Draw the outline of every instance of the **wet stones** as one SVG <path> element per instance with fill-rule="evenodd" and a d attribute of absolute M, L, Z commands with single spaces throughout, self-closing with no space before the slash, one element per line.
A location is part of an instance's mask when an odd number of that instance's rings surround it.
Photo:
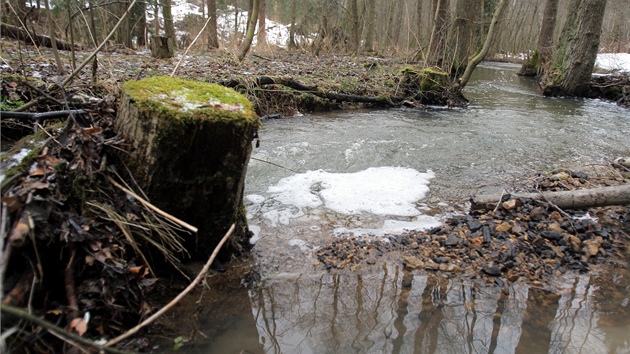
<path fill-rule="evenodd" d="M 488 282 L 499 284 L 523 280 L 534 282 L 541 282 L 552 276 L 569 271 L 587 272 L 591 264 L 607 262 L 610 256 L 616 256 L 625 251 L 622 240 L 627 237 L 622 228 L 630 219 L 627 207 L 609 207 L 606 212 L 590 211 L 602 220 L 611 220 L 606 224 L 600 224 L 597 219 L 592 219 L 572 210 L 559 210 L 545 202 L 513 198 L 509 196 L 487 211 L 473 211 L 468 215 L 457 215 L 443 220 L 443 225 L 426 231 L 411 231 L 398 235 L 378 237 L 353 237 L 338 240 L 317 250 L 318 260 L 328 269 L 340 269 L 360 263 L 375 267 L 384 262 L 401 262 L 407 269 L 463 275 L 473 278 L 485 278 Z M 558 171 L 543 180 L 536 180 L 539 185 L 546 184 L 558 188 L 562 182 L 569 188 L 573 188 L 574 181 L 591 183 L 586 174 L 568 171 Z M 592 184 L 601 184 L 605 182 L 597 181 Z M 612 223 L 615 227 L 606 226 Z"/>

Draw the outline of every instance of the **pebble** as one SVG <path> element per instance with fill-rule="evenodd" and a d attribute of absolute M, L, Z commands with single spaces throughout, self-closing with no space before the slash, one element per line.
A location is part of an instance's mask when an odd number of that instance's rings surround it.
<path fill-rule="evenodd" d="M 327 245 L 323 245 L 315 252 L 318 265 L 330 270 L 347 268 L 353 270 L 359 270 L 358 264 L 375 265 L 389 260 L 381 257 L 395 251 L 407 269 L 433 271 L 448 273 L 461 273 L 464 268 L 467 275 L 485 278 L 496 284 L 526 280 L 531 281 L 534 286 L 542 286 L 542 281 L 552 276 L 569 271 L 587 272 L 590 264 L 599 262 L 610 256 L 622 253 L 624 234 L 615 228 L 600 225 L 596 219 L 575 218 L 579 213 L 568 210 L 561 213 L 547 203 L 508 197 L 495 211 L 472 211 L 467 215 L 456 215 L 445 220 L 442 226 L 426 231 L 412 231 L 394 236 L 372 237 L 351 237 L 337 240 Z M 607 219 L 621 221 L 630 219 L 627 207 L 614 207 L 613 217 L 607 215 Z M 559 190 L 560 186 L 546 176 L 538 185 L 546 184 L 550 190 Z M 575 178 L 576 173 L 564 172 L 553 174 L 558 180 Z M 590 183 L 585 173 L 579 177 Z"/>

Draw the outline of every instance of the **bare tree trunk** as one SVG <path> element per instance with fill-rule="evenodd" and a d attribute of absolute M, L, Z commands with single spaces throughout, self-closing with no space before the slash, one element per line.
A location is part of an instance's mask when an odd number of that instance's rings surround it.
<path fill-rule="evenodd" d="M 453 66 L 451 71 L 459 74 L 464 71 L 469 58 L 474 52 L 473 36 L 474 32 L 472 26 L 477 19 L 476 15 L 481 7 L 480 0 L 457 0 L 456 9 L 456 17 L 453 23 L 453 29 L 450 34 L 451 38 L 449 47 L 453 52 Z"/>
<path fill-rule="evenodd" d="M 134 8 L 134 13 L 136 14 L 135 19 L 136 17 L 136 23 L 133 29 L 134 36 L 138 39 L 136 43 L 138 47 L 142 47 L 146 46 L 146 2 L 137 2 Z"/>
<path fill-rule="evenodd" d="M 543 94 L 547 96 L 586 96 L 589 91 L 589 86 L 598 50 L 604 13 L 607 0 L 578 0 L 577 13 L 575 17 L 571 17 L 566 21 L 573 20 L 573 22 L 565 24 L 562 37 L 566 36 L 566 40 L 561 40 L 556 56 L 554 68 L 543 80 Z"/>
<path fill-rule="evenodd" d="M 422 18 L 423 12 L 423 0 L 417 0 L 416 7 L 416 30 L 415 37 L 417 44 L 418 48 L 422 48 L 423 24 Z"/>
<path fill-rule="evenodd" d="M 495 9 L 494 15 L 490 24 L 486 38 L 482 49 L 477 55 L 470 60 L 463 75 L 458 81 L 454 88 L 457 90 L 461 90 L 465 87 L 477 65 L 485 58 L 489 51 L 493 41 L 497 34 L 496 26 L 503 18 L 503 16 L 509 4 L 509 0 L 501 0 Z"/>
<path fill-rule="evenodd" d="M 249 51 L 252 43 L 255 31 L 257 21 L 258 17 L 259 4 L 259 0 L 253 0 L 252 6 L 252 10 L 250 14 L 247 28 L 247 32 L 244 38 L 242 43 L 238 49 L 237 57 L 239 61 L 243 60 Z"/>
<path fill-rule="evenodd" d="M 66 0 L 67 11 L 68 15 L 68 24 L 70 33 L 71 53 L 71 58 L 72 66 L 73 70 L 76 69 L 76 60 L 74 48 L 75 43 L 74 42 L 74 28 L 72 19 L 71 8 L 71 0 Z"/>
<path fill-rule="evenodd" d="M 266 18 L 266 0 L 259 0 L 258 26 L 257 45 L 263 46 L 267 45 Z"/>
<path fill-rule="evenodd" d="M 47 14 L 47 18 L 49 34 L 50 40 L 51 38 L 52 47 L 58 71 L 60 75 L 64 75 L 63 65 L 61 61 L 57 47 L 56 39 L 55 35 L 54 24 L 52 16 L 52 13 L 50 9 L 49 0 L 44 0 L 45 7 Z"/>
<path fill-rule="evenodd" d="M 355 55 L 358 54 L 360 34 L 359 36 L 359 26 L 358 5 L 357 0 L 349 0 L 348 7 L 348 22 L 350 35 L 349 46 L 350 51 Z"/>
<path fill-rule="evenodd" d="M 173 18 L 171 8 L 172 10 L 172 0 L 163 0 L 163 4 L 162 8 L 164 20 L 164 25 L 165 35 L 167 39 L 168 43 L 168 49 L 169 57 L 174 57 L 174 49 L 176 41 L 176 37 Z"/>
<path fill-rule="evenodd" d="M 547 70 L 552 58 L 553 50 L 553 40 L 555 28 L 557 20 L 558 2 L 560 0 L 547 0 L 545 6 L 540 32 L 538 40 L 537 49 L 533 56 L 526 62 L 523 65 L 519 72 L 520 75 L 527 76 L 536 76 L 540 77 L 544 75 Z"/>
<path fill-rule="evenodd" d="M 367 18 L 365 22 L 365 29 L 366 33 L 364 45 L 364 49 L 369 52 L 374 51 L 374 38 L 376 22 L 375 20 L 376 16 L 376 0 L 367 0 Z"/>
<path fill-rule="evenodd" d="M 291 3 L 291 21 L 288 45 L 289 49 L 295 49 L 297 46 L 295 39 L 296 32 L 295 27 L 296 27 L 297 7 L 297 0 L 292 0 Z"/>
<path fill-rule="evenodd" d="M 217 29 L 217 15 L 216 0 L 207 0 L 207 7 L 208 17 L 210 18 L 208 28 L 208 49 L 214 49 L 219 48 L 218 34 Z"/>
<path fill-rule="evenodd" d="M 429 47 L 429 53 L 428 58 L 424 58 L 427 64 L 441 66 L 444 60 L 444 53 L 446 45 L 447 34 L 448 30 L 447 21 L 449 4 L 449 0 L 433 0 L 434 12 L 433 30 L 432 31 Z"/>

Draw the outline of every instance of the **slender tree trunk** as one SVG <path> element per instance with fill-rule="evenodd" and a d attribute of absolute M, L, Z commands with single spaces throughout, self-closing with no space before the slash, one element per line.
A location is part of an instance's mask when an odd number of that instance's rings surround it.
<path fill-rule="evenodd" d="M 217 13 L 216 0 L 207 0 L 207 7 L 208 17 L 210 18 L 208 26 L 208 49 L 214 49 L 219 48 L 218 34 L 217 29 Z"/>
<path fill-rule="evenodd" d="M 554 69 L 543 78 L 543 94 L 547 96 L 584 96 L 588 95 L 591 77 L 599 46 L 602 24 L 607 0 L 573 0 L 577 3 L 575 16 L 569 16 L 565 25 L 554 63 Z"/>
<path fill-rule="evenodd" d="M 50 40 L 51 38 L 52 47 L 58 71 L 60 75 L 64 75 L 63 65 L 61 61 L 57 47 L 54 26 L 51 9 L 50 10 L 49 0 L 44 0 L 45 7 L 47 14 L 47 18 L 49 34 Z"/>
<path fill-rule="evenodd" d="M 365 29 L 366 33 L 365 37 L 364 48 L 366 51 L 370 52 L 374 51 L 374 38 L 376 22 L 376 0 L 367 0 L 367 17 L 365 25 Z"/>
<path fill-rule="evenodd" d="M 466 66 L 469 58 L 474 52 L 473 36 L 474 32 L 473 25 L 476 20 L 477 11 L 481 6 L 480 1 L 476 0 L 457 0 L 456 9 L 456 17 L 453 23 L 453 30 L 451 31 L 450 50 L 454 51 L 453 56 L 453 64 L 452 71 L 458 74 L 462 73 Z"/>
<path fill-rule="evenodd" d="M 455 86 L 456 91 L 464 88 L 469 80 L 475 68 L 485 57 L 487 55 L 494 40 L 497 35 L 497 25 L 503 18 L 509 4 L 509 0 L 500 0 L 500 1 L 496 8 L 491 22 L 488 31 L 484 44 L 480 52 L 470 60 L 464 73 Z"/>
<path fill-rule="evenodd" d="M 74 47 L 75 46 L 74 39 L 74 29 L 71 11 L 72 13 L 71 4 L 71 0 L 66 0 L 67 11 L 68 17 L 68 23 L 70 35 L 70 43 L 72 47 L 71 50 L 71 58 L 72 66 L 73 70 L 76 69 L 76 61 Z"/>
<path fill-rule="evenodd" d="M 134 9 L 136 14 L 136 23 L 133 30 L 134 35 L 137 39 L 137 46 L 142 47 L 146 46 L 146 2 L 137 2 Z"/>
<path fill-rule="evenodd" d="M 266 18 L 266 0 L 259 0 L 258 26 L 257 45 L 263 46 L 267 45 Z"/>
<path fill-rule="evenodd" d="M 433 0 L 435 18 L 434 18 L 433 27 L 429 49 L 429 56 L 426 61 L 428 64 L 433 65 L 442 66 L 445 58 L 444 54 L 445 51 L 448 28 L 447 21 L 448 16 L 449 0 Z"/>
<path fill-rule="evenodd" d="M 519 72 L 520 75 L 527 76 L 535 76 L 542 77 L 549 68 L 553 52 L 553 40 L 555 28 L 557 20 L 558 4 L 559 0 L 547 0 L 545 6 L 541 27 L 538 40 L 537 48 L 532 57 L 527 61 L 523 65 Z"/>
<path fill-rule="evenodd" d="M 358 5 L 357 0 L 349 0 L 348 5 L 348 24 L 350 36 L 349 41 L 349 49 L 354 55 L 358 54 L 360 36 L 359 35 L 359 26 Z"/>
<path fill-rule="evenodd" d="M 292 0 L 291 3 L 291 21 L 288 45 L 289 49 L 295 49 L 297 46 L 295 39 L 296 32 L 295 27 L 296 27 L 297 7 L 297 0 Z"/>
<path fill-rule="evenodd" d="M 418 48 L 422 48 L 423 26 L 423 0 L 417 0 L 416 7 L 416 30 L 415 37 L 417 44 Z"/>
<path fill-rule="evenodd" d="M 314 42 L 314 55 L 318 57 L 330 32 L 329 23 L 329 12 L 331 8 L 331 0 L 323 0 L 321 10 L 321 26 L 318 32 L 317 37 Z"/>
<path fill-rule="evenodd" d="M 238 49 L 237 57 L 239 61 L 243 60 L 249 51 L 252 43 L 255 31 L 257 21 L 258 17 L 259 4 L 259 0 L 253 0 L 252 6 L 252 10 L 250 14 L 247 28 L 247 32 L 244 38 L 242 43 Z"/>
<path fill-rule="evenodd" d="M 169 53 L 170 57 L 174 56 L 174 48 L 176 41 L 176 37 L 173 18 L 171 8 L 172 10 L 172 0 L 163 0 L 163 4 L 162 8 L 164 20 L 164 25 L 165 35 L 170 43 L 169 44 Z"/>

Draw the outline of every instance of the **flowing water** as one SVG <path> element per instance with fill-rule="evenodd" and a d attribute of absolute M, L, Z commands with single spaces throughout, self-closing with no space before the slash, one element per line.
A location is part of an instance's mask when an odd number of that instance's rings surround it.
<path fill-rule="evenodd" d="M 211 345 L 190 351 L 221 353 L 351 353 L 630 353 L 630 273 L 622 267 L 603 268 L 596 274 L 568 274 L 540 288 L 521 281 L 502 288 L 476 280 L 405 271 L 396 260 L 354 272 L 329 273 L 318 266 L 313 252 L 326 241 L 351 234 L 371 234 L 374 238 L 383 233 L 438 225 L 442 214 L 465 211 L 467 198 L 480 192 L 497 192 L 534 173 L 556 168 L 608 163 L 613 157 L 630 155 L 630 114 L 616 105 L 596 100 L 550 99 L 538 95 L 535 82 L 515 76 L 517 66 L 506 64 L 481 64 L 464 94 L 472 103 L 467 109 L 385 110 L 338 112 L 265 121 L 260 132 L 261 146 L 253 151 L 253 157 L 279 164 L 282 168 L 253 159 L 248 170 L 246 200 L 250 225 L 255 234 L 254 254 L 262 277 L 255 285 L 234 290 L 230 300 L 246 306 L 233 306 L 230 319 L 206 325 L 212 332 Z"/>

